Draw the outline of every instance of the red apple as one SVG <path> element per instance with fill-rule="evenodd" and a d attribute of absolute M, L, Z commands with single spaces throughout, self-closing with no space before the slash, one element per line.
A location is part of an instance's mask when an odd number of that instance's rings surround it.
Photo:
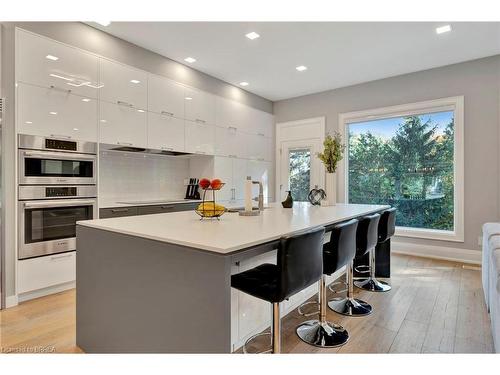
<path fill-rule="evenodd" d="M 221 180 L 216 178 L 212 180 L 210 185 L 212 188 L 213 189 L 218 190 L 216 189 L 220 189 L 222 185 L 222 181 Z"/>
<path fill-rule="evenodd" d="M 199 181 L 199 185 L 202 189 L 206 190 L 205 189 L 209 188 L 211 183 L 209 179 L 205 178 L 203 178 Z"/>

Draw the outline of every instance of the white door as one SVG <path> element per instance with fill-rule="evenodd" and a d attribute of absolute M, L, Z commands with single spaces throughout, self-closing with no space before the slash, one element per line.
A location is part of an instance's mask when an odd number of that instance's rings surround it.
<path fill-rule="evenodd" d="M 315 118 L 277 124 L 276 143 L 277 147 L 276 164 L 276 168 L 277 192 L 276 199 L 284 200 L 288 191 L 292 191 L 292 197 L 297 201 L 307 201 L 307 197 L 310 190 L 316 186 L 324 189 L 324 168 L 321 162 L 315 155 L 322 150 L 322 145 L 325 135 L 325 123 L 324 118 Z"/>

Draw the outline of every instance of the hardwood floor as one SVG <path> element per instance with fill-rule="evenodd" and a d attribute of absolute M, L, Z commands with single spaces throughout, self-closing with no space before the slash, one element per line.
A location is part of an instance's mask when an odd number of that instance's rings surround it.
<path fill-rule="evenodd" d="M 328 310 L 327 319 L 342 325 L 350 332 L 350 341 L 340 348 L 322 349 L 310 346 L 300 341 L 295 333 L 296 326 L 305 319 L 293 312 L 282 319 L 283 352 L 294 353 L 491 353 L 493 349 L 489 318 L 486 309 L 482 292 L 480 270 L 452 262 L 398 255 L 392 255 L 392 290 L 387 293 L 370 293 L 354 288 L 358 297 L 371 303 L 375 311 L 370 316 L 355 318 L 344 317 Z M 76 353 L 82 351 L 75 345 L 75 290 L 64 292 L 30 301 L 0 312 L 0 346 L 2 352 L 39 352 Z"/>

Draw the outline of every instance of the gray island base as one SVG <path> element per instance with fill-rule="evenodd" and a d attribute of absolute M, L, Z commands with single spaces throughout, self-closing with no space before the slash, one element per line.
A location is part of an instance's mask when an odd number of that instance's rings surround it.
<path fill-rule="evenodd" d="M 90 353 L 231 353 L 231 295 L 230 278 L 233 264 L 274 250 L 280 237 L 318 226 L 329 226 L 345 220 L 384 210 L 387 206 L 341 204 L 330 207 L 314 207 L 300 202 L 291 209 L 284 209 L 274 204 L 259 217 L 241 217 L 236 214 L 226 214 L 218 221 L 200 221 L 193 212 L 185 212 L 84 221 L 77 224 L 76 330 L 77 344 L 83 351 Z"/>

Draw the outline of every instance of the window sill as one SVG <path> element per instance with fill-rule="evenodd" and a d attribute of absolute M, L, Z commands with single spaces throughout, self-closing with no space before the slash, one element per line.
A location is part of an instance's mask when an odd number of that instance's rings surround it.
<path fill-rule="evenodd" d="M 430 229 L 410 228 L 402 227 L 396 227 L 395 236 L 402 237 L 414 238 L 436 240 L 458 242 L 464 242 L 463 234 L 456 231 L 434 230 Z"/>

